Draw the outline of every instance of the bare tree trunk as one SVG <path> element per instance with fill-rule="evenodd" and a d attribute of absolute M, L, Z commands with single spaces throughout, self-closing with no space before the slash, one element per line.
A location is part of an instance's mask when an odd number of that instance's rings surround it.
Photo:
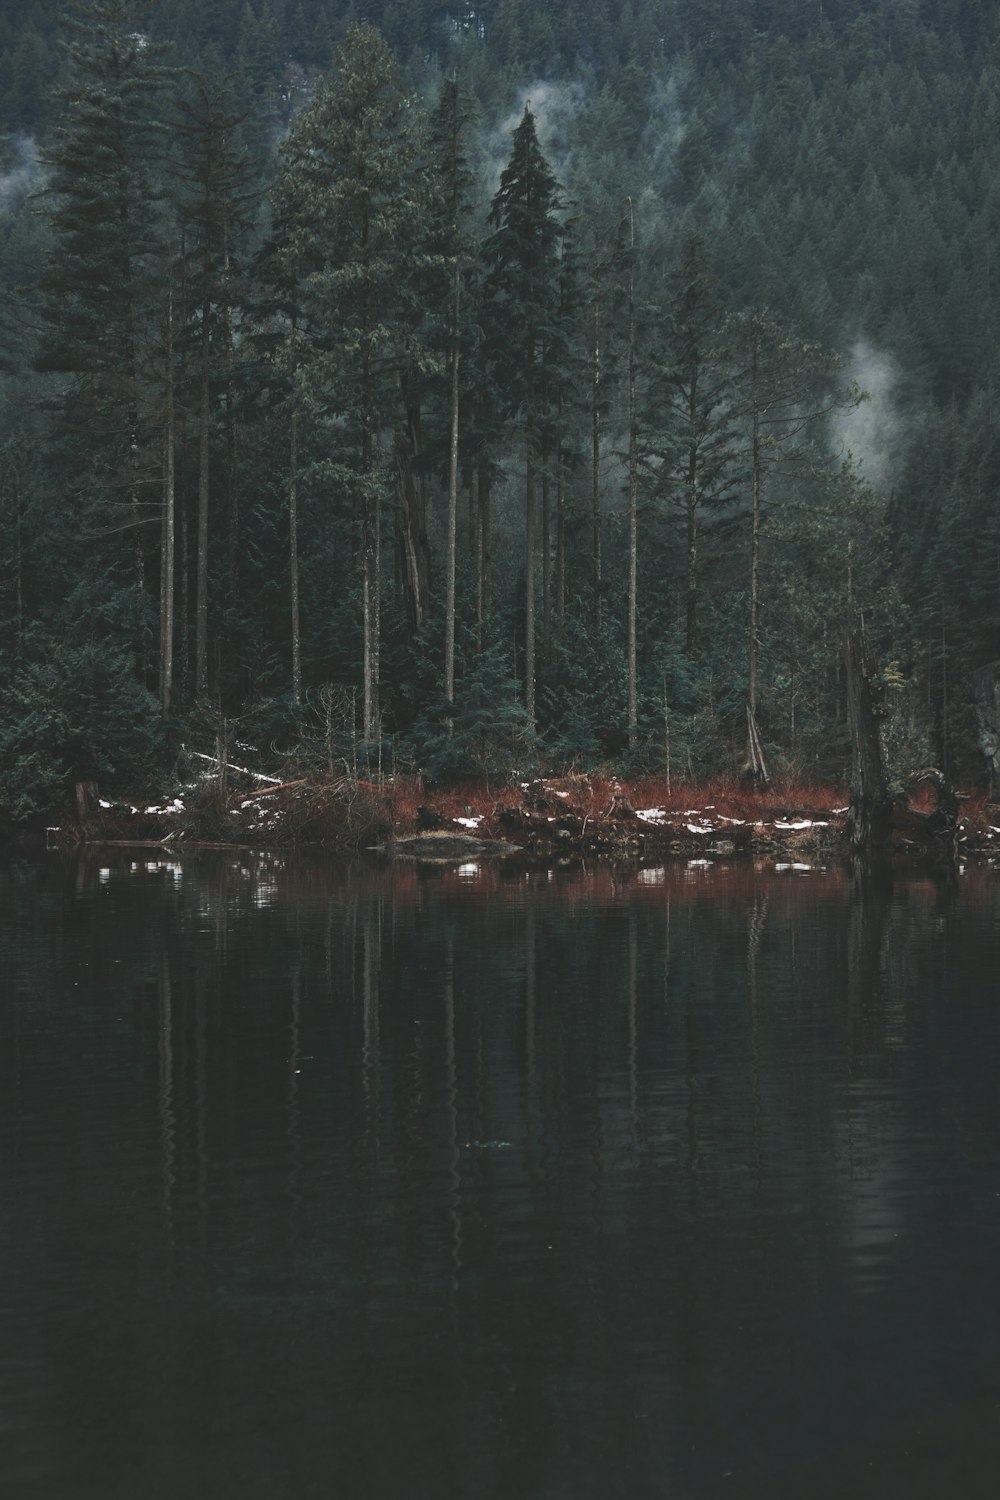
<path fill-rule="evenodd" d="M 600 399 L 601 381 L 600 358 L 601 352 L 600 307 L 595 299 L 592 311 L 592 500 L 592 541 L 595 596 L 595 624 L 599 634 L 602 624 L 602 601 L 603 589 L 602 566 L 602 534 L 600 504 Z"/>
<path fill-rule="evenodd" d="M 477 563 L 476 638 L 477 653 L 483 650 L 485 624 L 489 614 L 490 578 L 490 527 L 491 481 L 487 463 L 484 459 L 479 466 L 476 547 Z"/>
<path fill-rule="evenodd" d="M 535 605 L 534 582 L 535 520 L 534 431 L 533 414 L 529 408 L 526 421 L 525 458 L 526 462 L 525 499 L 526 514 L 525 537 L 525 708 L 533 727 L 535 718 Z"/>
<path fill-rule="evenodd" d="M 758 664 L 759 552 L 761 506 L 762 460 L 761 434 L 757 387 L 757 351 L 755 346 L 751 358 L 752 442 L 752 515 L 750 565 L 750 612 L 748 666 L 748 701 L 752 715 L 756 716 Z"/>
<path fill-rule="evenodd" d="M 222 322 L 225 371 L 224 410 L 226 457 L 227 577 L 227 594 L 230 614 L 235 615 L 239 598 L 239 502 L 237 480 L 237 449 L 232 384 L 233 355 L 234 355 L 230 292 L 231 264 L 229 244 L 229 213 L 224 209 L 223 234 L 223 291 Z"/>
<path fill-rule="evenodd" d="M 414 465 L 420 451 L 420 414 L 414 403 L 407 402 L 403 425 L 397 429 L 395 440 L 397 504 L 396 509 L 396 526 L 398 573 L 402 586 L 411 632 L 416 633 L 425 621 L 429 591 L 430 569 L 429 549 L 426 532 L 425 501 L 423 482 Z"/>
<path fill-rule="evenodd" d="M 289 549 L 292 669 L 292 695 L 294 703 L 300 704 L 302 697 L 300 604 L 299 556 L 298 551 L 298 438 L 299 416 L 295 394 L 293 389 L 293 404 L 290 420 L 289 459 Z"/>
<path fill-rule="evenodd" d="M 748 686 L 747 709 L 748 731 L 748 762 L 755 777 L 766 782 L 768 778 L 764 763 L 757 721 L 757 691 L 759 642 L 758 629 L 759 607 L 759 560 L 761 513 L 762 461 L 763 463 L 760 402 L 758 379 L 758 346 L 755 340 L 752 348 L 750 369 L 752 436 L 752 515 L 750 571 L 750 610 L 748 656 Z"/>
<path fill-rule="evenodd" d="M 165 363 L 165 419 L 160 598 L 160 650 L 159 693 L 161 714 L 165 718 L 170 712 L 173 682 L 173 662 L 175 563 L 175 428 L 173 366 L 173 294 L 171 290 L 168 294 Z"/>
<path fill-rule="evenodd" d="M 190 700 L 191 673 L 190 642 L 190 547 L 188 506 L 182 499 L 179 514 L 180 544 L 180 597 L 178 603 L 178 613 L 180 621 L 180 690 L 186 702 Z M 184 453 L 184 436 L 182 427 L 180 446 L 180 452 Z"/>
<path fill-rule="evenodd" d="M 563 626 L 565 617 L 566 585 L 566 480 L 561 437 L 557 457 L 556 541 L 555 552 L 555 612 L 560 632 Z"/>
<path fill-rule="evenodd" d="M 634 258 L 635 244 L 632 199 L 628 198 L 630 241 L 628 332 L 628 630 L 627 650 L 628 700 L 628 742 L 630 750 L 634 750 L 637 740 L 637 503 L 638 469 L 636 405 L 636 340 L 634 294 Z"/>
<path fill-rule="evenodd" d="M 455 670 L 455 629 L 459 431 L 459 369 L 460 353 L 458 339 L 460 310 L 461 272 L 456 264 L 453 283 L 453 305 L 451 367 L 451 407 L 447 528 L 445 650 L 444 675 L 444 687 L 446 702 L 454 704 Z"/>
<path fill-rule="evenodd" d="M 543 428 L 541 460 L 541 519 L 542 525 L 541 548 L 542 583 L 542 661 L 547 665 L 551 659 L 551 630 L 552 610 L 551 587 L 551 536 L 550 513 L 550 447 L 547 433 Z"/>
<path fill-rule="evenodd" d="M 877 854 L 885 850 L 891 829 L 892 808 L 879 730 L 882 690 L 877 680 L 877 667 L 861 629 L 855 629 L 848 636 L 845 653 L 849 721 L 851 730 L 853 754 L 848 827 L 852 847 L 857 854 Z"/>
<path fill-rule="evenodd" d="M 209 349 L 209 323 L 210 309 L 207 301 L 202 310 L 199 439 L 199 470 L 196 574 L 195 691 L 197 696 L 203 696 L 208 690 L 208 535 L 209 513 L 209 434 L 210 412 Z"/>

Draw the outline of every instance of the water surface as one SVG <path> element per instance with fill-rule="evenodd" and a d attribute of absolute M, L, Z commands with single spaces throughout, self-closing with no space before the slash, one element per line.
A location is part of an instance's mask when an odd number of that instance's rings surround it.
<path fill-rule="evenodd" d="M 646 870 L 529 872 L 495 865 L 360 867 L 224 853 L 170 859 L 103 850 L 71 863 L 0 866 L 0 1316 L 0 1494 L 68 1500 L 254 1497 L 561 1497 L 768 1497 L 995 1496 L 1000 1484 L 1000 992 L 1000 884 L 991 869 L 859 889 L 839 872 L 670 865 Z"/>

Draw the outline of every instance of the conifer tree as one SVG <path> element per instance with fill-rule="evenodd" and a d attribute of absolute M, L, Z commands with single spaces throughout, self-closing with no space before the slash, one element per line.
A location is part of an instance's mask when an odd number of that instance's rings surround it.
<path fill-rule="evenodd" d="M 523 424 L 525 515 L 525 706 L 532 724 L 535 718 L 535 579 L 536 471 L 544 417 L 543 348 L 557 318 L 559 306 L 560 195 L 557 182 L 539 144 L 530 104 L 514 133 L 512 153 L 491 206 L 490 221 L 494 229 L 483 250 L 487 268 L 484 315 L 489 361 L 508 415 L 518 417 Z"/>
<path fill-rule="evenodd" d="M 438 104 L 430 122 L 435 186 L 431 204 L 437 204 L 431 227 L 432 249 L 443 270 L 439 289 L 446 307 L 443 320 L 443 341 L 448 383 L 448 424 L 444 694 L 449 705 L 455 701 L 456 570 L 460 439 L 460 370 L 463 336 L 463 290 L 471 251 L 464 225 L 471 179 L 464 142 L 471 108 L 454 79 L 444 82 Z"/>
<path fill-rule="evenodd" d="M 408 237 L 418 209 L 416 104 L 403 90 L 400 73 L 382 37 L 371 28 L 352 24 L 338 53 L 335 73 L 295 123 L 284 149 L 284 169 L 277 193 L 279 213 L 286 227 L 288 255 L 304 266 L 303 300 L 310 327 L 303 353 L 303 380 L 316 413 L 324 412 L 328 451 L 322 456 L 331 486 L 352 496 L 362 559 L 363 735 L 370 741 L 378 737 L 381 617 L 381 515 L 387 476 L 382 459 L 383 435 L 399 408 L 400 331 L 409 272 Z"/>
<path fill-rule="evenodd" d="M 52 230 L 52 249 L 41 272 L 39 308 L 44 327 L 38 354 L 39 369 L 68 377 L 52 394 L 68 472 L 93 534 L 131 535 L 134 645 L 140 647 L 143 612 L 143 523 L 159 521 L 159 505 L 150 502 L 159 477 L 159 452 L 152 457 L 148 446 L 149 410 L 145 357 L 151 338 L 152 283 L 160 231 L 154 182 L 162 145 L 156 105 L 165 77 L 158 52 L 139 29 L 129 0 L 99 0 L 70 14 L 65 80 L 59 91 L 60 121 L 43 160 L 50 173 L 40 202 Z"/>
<path fill-rule="evenodd" d="M 196 317 L 196 360 L 198 391 L 191 404 L 198 412 L 198 488 L 195 626 L 195 691 L 200 697 L 208 690 L 209 552 L 210 507 L 210 447 L 215 390 L 222 385 L 226 432 L 224 482 L 230 614 L 236 602 L 237 546 L 238 533 L 235 441 L 232 392 L 233 335 L 232 324 L 240 235 L 248 226 L 253 198 L 250 163 L 237 142 L 241 116 L 232 110 L 228 80 L 214 81 L 199 75 L 193 79 L 189 95 L 181 101 L 179 125 L 181 152 L 179 172 L 185 191 L 179 213 L 186 252 L 185 281 L 188 299 Z"/>

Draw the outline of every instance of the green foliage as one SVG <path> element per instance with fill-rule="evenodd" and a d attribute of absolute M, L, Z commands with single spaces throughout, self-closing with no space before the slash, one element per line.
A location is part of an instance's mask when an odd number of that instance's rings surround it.
<path fill-rule="evenodd" d="M 8 815 L 19 819 L 61 804 L 77 780 L 97 780 L 101 785 L 119 786 L 131 780 L 144 785 L 156 769 L 161 740 L 156 702 L 135 679 L 129 659 L 110 641 L 90 641 L 80 644 L 67 640 L 50 643 L 44 655 L 34 655 L 13 673 L 6 690 L 0 722 L 0 805 Z"/>
<path fill-rule="evenodd" d="M 205 541 L 209 697 L 234 718 L 250 703 L 265 746 L 294 744 L 322 685 L 357 699 L 372 744 L 405 741 L 434 774 L 623 759 L 627 742 L 629 308 L 634 309 L 640 488 L 636 768 L 670 759 L 681 775 L 740 767 L 748 674 L 752 477 L 759 458 L 758 720 L 772 764 L 835 776 L 846 762 L 840 634 L 850 609 L 860 610 L 891 680 L 887 732 L 896 753 L 977 767 L 968 675 L 1000 657 L 1000 451 L 994 436 L 1000 341 L 995 248 L 1000 227 L 1000 94 L 990 7 L 746 6 L 737 0 L 608 6 L 505 0 L 452 15 L 413 0 L 371 4 L 361 27 L 347 2 L 93 0 L 59 29 L 49 5 L 9 6 L 0 21 L 0 343 L 0 680 L 13 807 L 41 806 L 85 753 L 73 723 L 89 721 L 62 666 L 77 654 L 100 704 L 87 745 L 108 725 L 100 775 L 133 775 L 148 703 L 163 671 L 164 601 L 174 602 L 175 711 L 192 709 L 199 541 Z M 452 351 L 459 352 L 458 670 L 456 704 L 441 702 Z M 538 747 L 516 705 L 535 628 L 528 583 L 552 604 L 536 655 Z M 292 703 L 292 504 L 295 499 L 302 704 Z M 620 235 L 627 201 L 636 249 Z M 176 523 L 169 571 L 167 493 Z"/>
<path fill-rule="evenodd" d="M 493 779 L 529 769 L 535 764 L 536 747 L 532 725 L 520 701 L 509 654 L 500 643 L 491 644 L 476 656 L 467 643 L 457 673 L 455 702 L 451 706 L 441 697 L 426 706 L 410 737 L 413 756 L 430 780 L 440 782 L 472 775 Z"/>

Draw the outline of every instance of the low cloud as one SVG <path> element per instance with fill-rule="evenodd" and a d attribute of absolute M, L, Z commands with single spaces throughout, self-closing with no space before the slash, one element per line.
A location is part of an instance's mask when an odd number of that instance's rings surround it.
<path fill-rule="evenodd" d="M 900 410 L 898 395 L 900 376 L 895 360 L 887 352 L 877 349 L 866 339 L 858 339 L 852 347 L 848 359 L 847 373 L 867 395 L 867 399 L 854 409 L 834 412 L 831 425 L 831 439 L 836 450 L 855 462 L 862 478 L 877 488 L 889 486 L 907 436 L 907 422 Z"/>
<path fill-rule="evenodd" d="M 0 213 L 13 212 L 19 207 L 24 198 L 39 182 L 41 171 L 37 156 L 37 147 L 33 138 L 22 135 L 6 137 L 0 150 L 0 160 L 3 164 L 0 174 Z"/>

